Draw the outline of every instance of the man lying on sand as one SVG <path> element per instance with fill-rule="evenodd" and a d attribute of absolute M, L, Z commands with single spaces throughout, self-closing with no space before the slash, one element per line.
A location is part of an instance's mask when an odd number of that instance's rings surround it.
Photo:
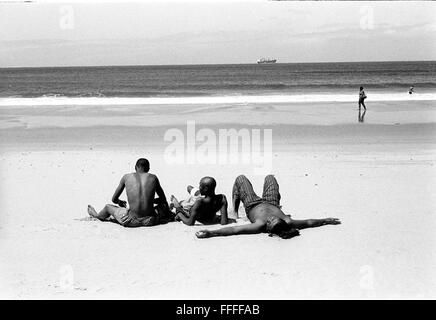
<path fill-rule="evenodd" d="M 163 190 L 158 179 L 154 174 L 148 173 L 150 166 L 148 159 L 140 158 L 136 163 L 134 173 L 125 174 L 122 178 L 112 198 L 113 203 L 119 206 L 108 204 L 98 213 L 91 205 L 88 205 L 88 211 L 89 215 L 103 221 L 105 221 L 112 217 L 120 224 L 125 227 L 131 227 L 152 226 L 169 222 L 171 219 L 167 201 Z M 125 187 L 129 205 L 126 209 L 126 201 L 118 199 Z M 155 199 L 155 192 L 159 198 Z M 153 203 L 157 203 L 156 208 Z"/>
<path fill-rule="evenodd" d="M 227 206 L 228 206 L 226 197 L 222 194 L 215 195 L 216 182 L 214 178 L 210 177 L 205 177 L 200 180 L 199 188 L 200 194 L 204 196 L 197 199 L 188 214 L 181 211 L 177 211 L 176 220 L 180 220 L 187 225 L 194 225 L 196 221 L 198 221 L 204 224 L 210 224 L 221 223 L 223 226 L 229 222 L 227 210 Z M 220 210 L 220 215 L 215 214 Z"/>
<path fill-rule="evenodd" d="M 236 178 L 233 188 L 233 204 L 235 212 L 237 212 L 241 201 L 243 202 L 247 216 L 252 223 L 240 226 L 228 227 L 216 230 L 201 230 L 196 233 L 197 238 L 207 238 L 217 236 L 225 236 L 241 234 L 255 234 L 263 232 L 267 232 L 271 235 L 275 234 L 283 238 L 289 238 L 299 235 L 299 229 L 317 227 L 330 224 L 335 225 L 340 223 L 339 219 L 334 218 L 320 219 L 296 220 L 292 219 L 289 215 L 285 215 L 281 209 L 280 200 L 279 186 L 274 176 L 270 175 L 265 177 L 263 193 L 262 198 L 258 197 L 254 191 L 250 182 L 243 174 Z"/>

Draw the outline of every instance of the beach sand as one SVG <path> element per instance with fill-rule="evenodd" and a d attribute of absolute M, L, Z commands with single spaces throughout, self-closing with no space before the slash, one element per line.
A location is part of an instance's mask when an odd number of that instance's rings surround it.
<path fill-rule="evenodd" d="M 301 105 L 195 106 L 180 109 L 175 106 L 141 107 L 2 107 L 0 121 L 1 180 L 0 217 L 0 298 L 36 299 L 41 298 L 68 299 L 108 298 L 171 299 L 227 299 L 436 298 L 435 218 L 436 180 L 436 119 L 433 100 L 413 104 L 400 102 L 369 104 L 365 123 L 357 123 L 357 111 L 344 105 L 321 104 L 305 108 Z M 136 159 L 144 156 L 151 161 L 151 172 L 157 174 L 168 198 L 172 194 L 183 198 L 187 184 L 196 185 L 202 176 L 211 175 L 217 178 L 217 191 L 230 197 L 233 182 L 238 173 L 247 175 L 260 195 L 264 176 L 255 174 L 251 164 L 168 164 L 163 156 L 168 143 L 162 138 L 169 128 L 177 128 L 184 132 L 187 120 L 195 120 L 198 129 L 208 128 L 216 132 L 221 128 L 273 129 L 272 171 L 279 181 L 284 211 L 296 219 L 334 217 L 342 219 L 342 225 L 303 230 L 300 237 L 285 240 L 264 234 L 204 239 L 197 239 L 194 234 L 205 226 L 197 225 L 191 227 L 176 223 L 146 228 L 128 229 L 115 224 L 87 220 L 86 206 L 90 203 L 98 209 L 108 203 L 122 175 L 133 170 Z M 240 208 L 238 224 L 246 223 L 245 211 Z"/>

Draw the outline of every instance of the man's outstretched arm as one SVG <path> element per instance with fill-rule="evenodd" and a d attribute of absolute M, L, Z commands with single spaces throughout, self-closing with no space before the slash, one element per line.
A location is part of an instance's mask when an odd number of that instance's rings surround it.
<path fill-rule="evenodd" d="M 257 234 L 262 232 L 266 224 L 262 222 L 254 222 L 256 223 L 245 224 L 247 225 L 237 226 L 227 227 L 215 230 L 202 230 L 197 232 L 196 235 L 199 238 L 206 238 L 220 236 L 227 236 L 243 234 Z"/>
<path fill-rule="evenodd" d="M 322 226 L 327 225 L 336 225 L 341 224 L 341 221 L 337 218 L 325 218 L 323 219 L 316 219 L 296 220 L 292 219 L 290 225 L 295 228 L 301 230 L 299 229 L 313 228 Z"/>
<path fill-rule="evenodd" d="M 125 177 L 124 175 L 121 179 L 119 184 L 114 193 L 112 198 L 112 202 L 120 206 L 121 207 L 126 207 L 126 201 L 120 200 L 119 198 L 123 191 L 125 187 Z"/>

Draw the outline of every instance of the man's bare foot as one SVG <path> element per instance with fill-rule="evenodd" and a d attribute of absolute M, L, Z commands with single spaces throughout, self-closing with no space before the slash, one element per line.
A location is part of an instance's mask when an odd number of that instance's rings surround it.
<path fill-rule="evenodd" d="M 178 201 L 173 194 L 172 196 L 171 194 L 170 201 L 173 206 L 173 207 L 177 208 L 181 208 L 182 207 Z"/>
<path fill-rule="evenodd" d="M 88 205 L 87 210 L 89 215 L 94 218 L 98 218 L 98 214 L 94 208 L 90 205 Z"/>
<path fill-rule="evenodd" d="M 326 218 L 325 220 L 325 224 L 330 225 L 336 225 L 341 224 L 341 221 L 337 218 Z"/>

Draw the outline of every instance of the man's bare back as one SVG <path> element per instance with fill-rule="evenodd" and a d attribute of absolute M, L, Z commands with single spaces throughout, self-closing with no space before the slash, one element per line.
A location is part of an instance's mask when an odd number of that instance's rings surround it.
<path fill-rule="evenodd" d="M 154 174 L 146 173 L 141 173 L 135 172 L 124 175 L 121 183 L 124 183 L 128 200 L 130 211 L 134 216 L 141 217 L 150 216 L 155 214 L 154 209 L 154 198 L 157 188 L 160 188 L 159 182 L 157 178 Z"/>
<path fill-rule="evenodd" d="M 194 206 L 196 206 L 196 209 L 198 212 L 196 219 L 203 224 L 214 224 L 218 222 L 216 213 L 222 210 L 223 206 L 227 206 L 227 202 L 224 195 L 219 194 L 211 197 L 207 197 L 198 199 Z M 222 224 L 227 224 L 227 221 L 222 221 Z M 227 220 L 227 216 L 226 214 L 225 220 Z"/>
<path fill-rule="evenodd" d="M 103 221 L 113 218 L 120 224 L 126 227 L 131 227 L 150 226 L 164 223 L 175 220 L 170 213 L 164 192 L 157 177 L 153 174 L 149 174 L 149 163 L 147 159 L 142 158 L 137 161 L 135 168 L 136 172 L 127 174 L 122 177 L 119 184 L 114 193 L 111 201 L 117 205 L 108 204 L 98 213 L 92 206 L 88 205 L 88 212 L 91 216 Z M 125 188 L 129 205 L 129 210 L 126 207 L 127 202 L 119 199 Z M 157 193 L 158 199 L 154 198 Z"/>

